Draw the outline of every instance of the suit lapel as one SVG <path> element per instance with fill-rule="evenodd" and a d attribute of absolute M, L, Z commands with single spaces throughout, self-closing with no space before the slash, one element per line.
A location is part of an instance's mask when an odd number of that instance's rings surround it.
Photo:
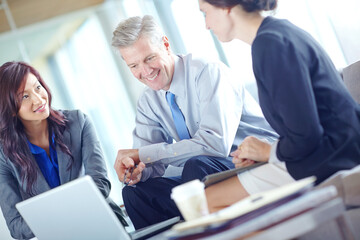
<path fill-rule="evenodd" d="M 67 170 L 68 167 L 71 163 L 71 158 L 68 154 L 64 153 L 58 145 L 57 144 L 56 148 L 58 159 L 59 172 L 60 182 L 62 184 L 69 182 L 72 178 L 72 169 Z M 70 134 L 66 129 L 63 136 L 64 138 L 64 144 L 68 146 L 71 146 L 71 138 Z"/>
<path fill-rule="evenodd" d="M 40 169 L 36 163 L 37 173 L 37 178 L 34 184 L 34 188 L 35 192 L 40 193 L 46 192 L 46 191 L 50 190 L 50 187 L 47 182 Z"/>
<path fill-rule="evenodd" d="M 41 171 L 36 162 L 34 158 L 33 159 L 33 163 L 36 169 L 37 175 L 36 181 L 34 182 L 32 190 L 33 188 L 35 195 L 48 191 L 50 188 Z M 24 200 L 32 196 L 28 194 L 27 192 L 26 194 L 27 183 L 26 181 L 22 184 L 19 183 L 22 183 L 20 169 L 15 166 L 11 161 L 10 163 L 15 172 L 15 175 L 19 184 L 21 186 L 23 194 L 24 194 Z"/>

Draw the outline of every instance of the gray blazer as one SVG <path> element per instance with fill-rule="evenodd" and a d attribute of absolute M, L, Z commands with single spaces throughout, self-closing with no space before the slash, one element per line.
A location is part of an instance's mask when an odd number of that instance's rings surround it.
<path fill-rule="evenodd" d="M 110 192 L 111 186 L 110 182 L 107 176 L 107 171 L 99 141 L 96 135 L 95 130 L 88 117 L 80 111 L 77 110 L 73 111 L 61 111 L 68 121 L 64 133 L 64 142 L 71 152 L 74 158 L 74 162 L 71 169 L 68 172 L 67 167 L 71 160 L 69 156 L 65 153 L 57 146 L 56 148 L 58 160 L 60 183 L 63 184 L 75 179 L 85 174 L 92 177 L 102 194 L 107 198 Z M 12 236 L 17 239 L 25 239 L 34 237 L 32 232 L 16 209 L 15 204 L 31 197 L 26 192 L 26 184 L 22 184 L 20 176 L 20 171 L 4 154 L 1 145 L 0 150 L 0 205 L 8 227 Z M 34 185 L 34 189 L 35 195 L 48 191 L 50 188 L 41 172 L 40 167 L 37 170 L 37 179 Z M 122 211 L 112 201 L 108 199 L 110 205 L 118 215 Z"/>

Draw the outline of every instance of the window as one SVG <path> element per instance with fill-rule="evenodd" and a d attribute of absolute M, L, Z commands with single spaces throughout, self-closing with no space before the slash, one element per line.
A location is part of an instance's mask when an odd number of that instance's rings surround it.
<path fill-rule="evenodd" d="M 71 108 L 76 109 L 80 109 L 89 115 L 95 126 L 107 160 L 109 176 L 114 184 L 112 193 L 114 200 L 120 201 L 119 191 L 115 189 L 121 189 L 121 187 L 113 167 L 118 149 L 123 148 L 124 149 L 132 147 L 132 130 L 134 126 L 135 113 L 131 102 L 121 77 L 113 60 L 109 44 L 105 38 L 98 20 L 95 15 L 87 20 L 83 24 L 67 43 L 54 54 L 54 64 L 58 67 L 62 82 L 63 92 L 71 98 Z"/>

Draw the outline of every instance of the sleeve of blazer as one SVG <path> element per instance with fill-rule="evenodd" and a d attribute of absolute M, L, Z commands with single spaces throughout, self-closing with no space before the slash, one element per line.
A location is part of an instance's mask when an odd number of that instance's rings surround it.
<path fill-rule="evenodd" d="M 286 162 L 297 161 L 304 158 L 315 150 L 319 144 L 324 131 L 321 125 L 317 110 L 316 101 L 312 87 L 311 75 L 309 67 L 309 63 L 312 59 L 308 50 L 295 46 L 294 43 L 285 38 L 282 38 L 274 34 L 263 34 L 254 41 L 252 49 L 254 73 L 258 83 L 260 103 L 265 115 L 268 109 L 273 109 L 276 113 L 268 113 L 271 117 L 272 123 L 269 119 L 269 122 L 279 134 L 280 137 L 276 152 L 279 159 Z M 260 94 L 268 96 L 268 99 L 262 101 Z"/>
<path fill-rule="evenodd" d="M 27 239 L 35 237 L 32 232 L 21 216 L 19 212 L 15 209 L 15 204 L 22 201 L 23 199 L 20 192 L 17 179 L 14 176 L 14 170 L 9 163 L 8 159 L 4 155 L 2 149 L 0 149 L 0 204 L 2 212 L 12 237 L 16 239 Z"/>
<path fill-rule="evenodd" d="M 79 111 L 76 111 L 78 120 L 73 122 L 69 121 L 70 128 L 76 128 L 80 129 L 80 142 L 74 143 L 81 147 L 81 154 L 82 162 L 84 165 L 86 175 L 90 175 L 105 198 L 109 196 L 111 185 L 109 180 L 107 176 L 107 172 L 106 165 L 100 143 L 96 134 L 95 129 L 92 123 L 88 117 L 83 113 Z M 73 134 L 76 129 L 70 129 L 70 131 Z M 77 161 L 77 159 L 74 160 Z"/>

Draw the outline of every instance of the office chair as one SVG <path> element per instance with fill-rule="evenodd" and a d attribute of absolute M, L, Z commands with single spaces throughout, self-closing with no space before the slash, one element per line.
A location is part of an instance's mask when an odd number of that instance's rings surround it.
<path fill-rule="evenodd" d="M 354 99 L 360 104 L 360 61 L 358 61 L 344 68 L 342 74 L 345 85 Z"/>
<path fill-rule="evenodd" d="M 350 231 L 354 239 L 360 239 L 360 165 L 352 169 L 340 171 L 330 177 L 318 186 L 318 188 L 325 187 L 331 185 L 335 186 L 338 191 L 338 196 L 342 198 L 346 209 L 347 209 L 344 214 L 344 220 L 341 224 Z M 346 67 L 342 71 L 342 76 L 345 85 L 356 102 L 360 104 L 360 61 L 358 61 Z M 300 238 L 301 240 L 314 239 L 324 239 L 324 236 L 335 236 L 334 228 L 329 224 L 312 232 L 307 234 Z"/>
<path fill-rule="evenodd" d="M 6 224 L 5 218 L 3 216 L 1 208 L 0 209 L 0 239 L 3 240 L 13 240 L 13 239 L 10 234 L 10 233 Z"/>

